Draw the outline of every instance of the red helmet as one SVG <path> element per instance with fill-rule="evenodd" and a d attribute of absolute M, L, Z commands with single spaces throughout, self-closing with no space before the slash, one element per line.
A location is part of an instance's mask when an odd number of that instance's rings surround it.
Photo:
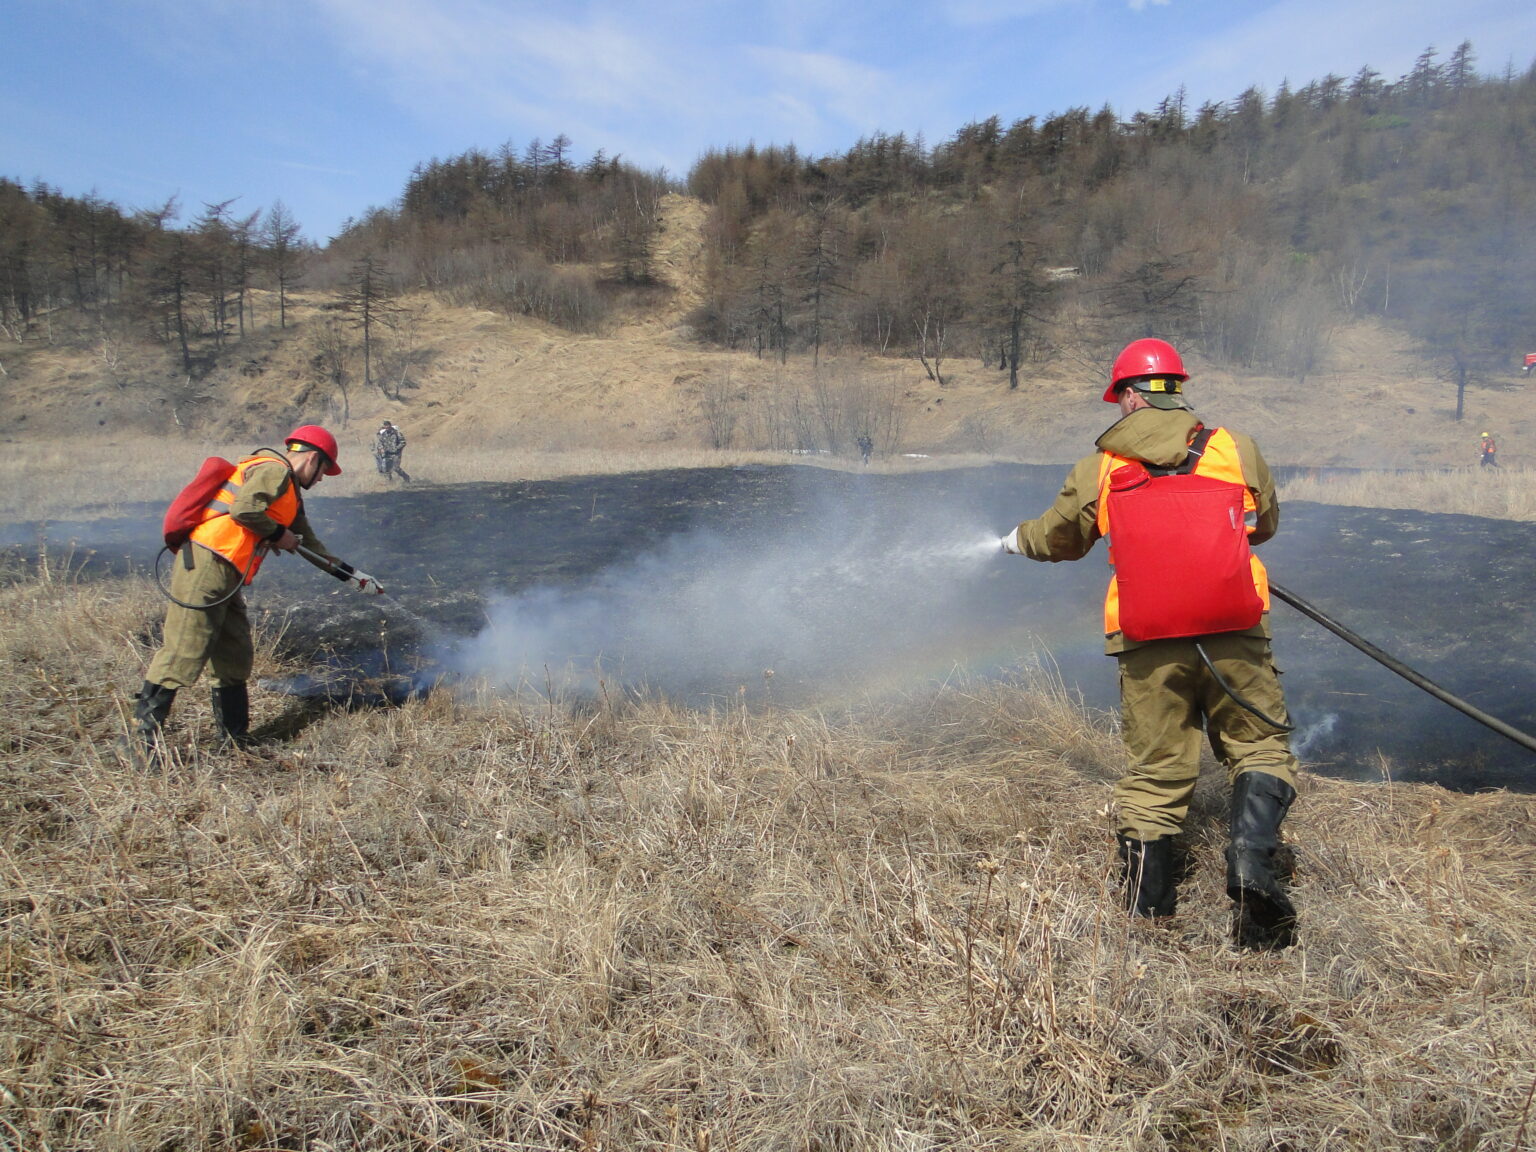
<path fill-rule="evenodd" d="M 1115 359 L 1110 376 L 1110 383 L 1103 396 L 1105 402 L 1116 403 L 1118 387 L 1125 380 L 1146 376 L 1163 376 L 1186 380 L 1188 376 L 1178 352 L 1168 342 L 1155 338 L 1143 338 L 1128 344 Z"/>
<path fill-rule="evenodd" d="M 326 460 L 325 476 L 335 476 L 341 474 L 341 469 L 337 461 L 338 446 L 334 436 L 324 428 L 316 425 L 305 425 L 294 429 L 285 439 L 289 443 L 297 442 L 321 452 Z"/>

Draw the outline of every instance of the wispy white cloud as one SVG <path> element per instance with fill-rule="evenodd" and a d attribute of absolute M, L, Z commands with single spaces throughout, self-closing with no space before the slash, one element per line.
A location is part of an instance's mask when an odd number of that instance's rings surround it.
<path fill-rule="evenodd" d="M 1090 0 L 945 0 L 941 10 L 951 23 L 964 27 L 972 27 L 1000 23 L 1049 13 L 1073 7 L 1086 7 Z M 1139 0 L 1130 0 L 1134 7 Z"/>
<path fill-rule="evenodd" d="M 761 69 L 764 91 L 783 108 L 796 110 L 795 116 L 803 121 L 829 121 L 859 130 L 892 125 L 893 114 L 899 116 L 908 100 L 902 94 L 903 82 L 885 70 L 829 53 L 795 52 L 757 46 L 748 50 L 748 57 Z"/>
<path fill-rule="evenodd" d="M 647 37 L 600 15 L 578 20 L 551 15 L 529 4 L 494 5 L 475 0 L 441 0 L 437 4 L 412 0 L 320 0 L 352 65 L 364 78 L 371 73 L 396 102 L 409 110 L 428 109 L 434 114 L 464 99 L 484 102 L 473 107 L 521 114 L 545 107 L 624 108 L 664 105 L 678 97 L 665 64 Z"/>
<path fill-rule="evenodd" d="M 403 111 L 424 123 L 460 123 L 469 130 L 497 121 L 505 136 L 562 131 L 642 163 L 660 163 L 677 170 L 692 162 L 702 147 L 752 138 L 821 147 L 844 146 L 861 131 L 898 124 L 922 108 L 927 85 L 836 51 L 798 51 L 776 43 L 754 43 L 747 28 L 714 27 L 706 37 L 687 19 L 692 0 L 674 0 L 664 19 L 629 9 L 589 10 L 573 15 L 551 15 L 528 3 L 492 4 L 479 0 L 319 0 L 349 65 Z M 494 143 L 482 137 L 461 145 Z"/>

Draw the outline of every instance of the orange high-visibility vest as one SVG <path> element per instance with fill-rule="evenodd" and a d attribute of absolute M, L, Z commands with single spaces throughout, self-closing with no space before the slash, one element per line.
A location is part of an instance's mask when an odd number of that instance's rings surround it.
<path fill-rule="evenodd" d="M 249 584 L 261 566 L 264 553 L 257 550 L 263 539 L 258 534 L 234 521 L 230 514 L 250 467 L 260 463 L 287 463 L 271 456 L 252 456 L 241 460 L 215 497 L 206 505 L 202 522 L 192 531 L 190 539 L 226 559 L 239 571 L 246 574 L 245 583 Z M 291 467 L 289 486 L 264 510 L 270 518 L 286 528 L 292 524 L 302 507 L 296 484 L 291 482 Z"/>
<path fill-rule="evenodd" d="M 1190 474 L 1241 486 L 1243 514 L 1257 513 L 1256 501 L 1244 478 L 1238 449 L 1234 438 L 1225 429 L 1217 428 L 1211 432 L 1204 451 Z M 1113 537 L 1109 511 L 1110 474 L 1119 467 L 1141 463 L 1129 458 L 1102 451 L 1098 482 L 1097 527 L 1102 536 L 1109 538 L 1109 564 L 1114 565 Z M 1121 632 L 1119 587 L 1116 578 L 1112 575 L 1107 592 L 1104 611 L 1104 628 L 1107 636 Z M 1250 566 L 1254 587 L 1266 613 L 1271 609 L 1271 603 L 1266 570 L 1257 555 L 1250 555 Z M 1257 525 L 1249 523 L 1245 529 L 1251 535 Z"/>

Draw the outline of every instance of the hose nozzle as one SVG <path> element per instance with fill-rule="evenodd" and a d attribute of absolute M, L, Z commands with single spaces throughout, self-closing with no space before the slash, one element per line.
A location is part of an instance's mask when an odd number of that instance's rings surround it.
<path fill-rule="evenodd" d="M 343 561 L 333 562 L 301 545 L 296 550 L 306 558 L 325 567 L 331 574 L 342 580 L 355 584 L 361 591 L 376 594 L 385 594 L 385 590 L 375 577 Z"/>

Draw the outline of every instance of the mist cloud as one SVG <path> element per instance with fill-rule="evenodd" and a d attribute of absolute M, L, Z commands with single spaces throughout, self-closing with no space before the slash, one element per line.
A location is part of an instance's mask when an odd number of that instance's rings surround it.
<path fill-rule="evenodd" d="M 536 588 L 516 596 L 492 595 L 487 606 L 489 625 L 446 658 L 457 672 L 513 686 L 523 683 L 592 689 L 599 678 L 690 696 L 748 688 L 788 693 L 832 683 L 859 685 L 905 677 L 1001 646 L 995 622 L 1001 608 L 993 581 L 1010 562 L 998 552 L 997 535 L 1006 524 L 990 524 L 979 510 L 948 506 L 860 506 L 856 499 L 829 500 L 769 531 L 700 529 L 639 550 L 632 559 L 609 568 L 578 588 Z"/>

